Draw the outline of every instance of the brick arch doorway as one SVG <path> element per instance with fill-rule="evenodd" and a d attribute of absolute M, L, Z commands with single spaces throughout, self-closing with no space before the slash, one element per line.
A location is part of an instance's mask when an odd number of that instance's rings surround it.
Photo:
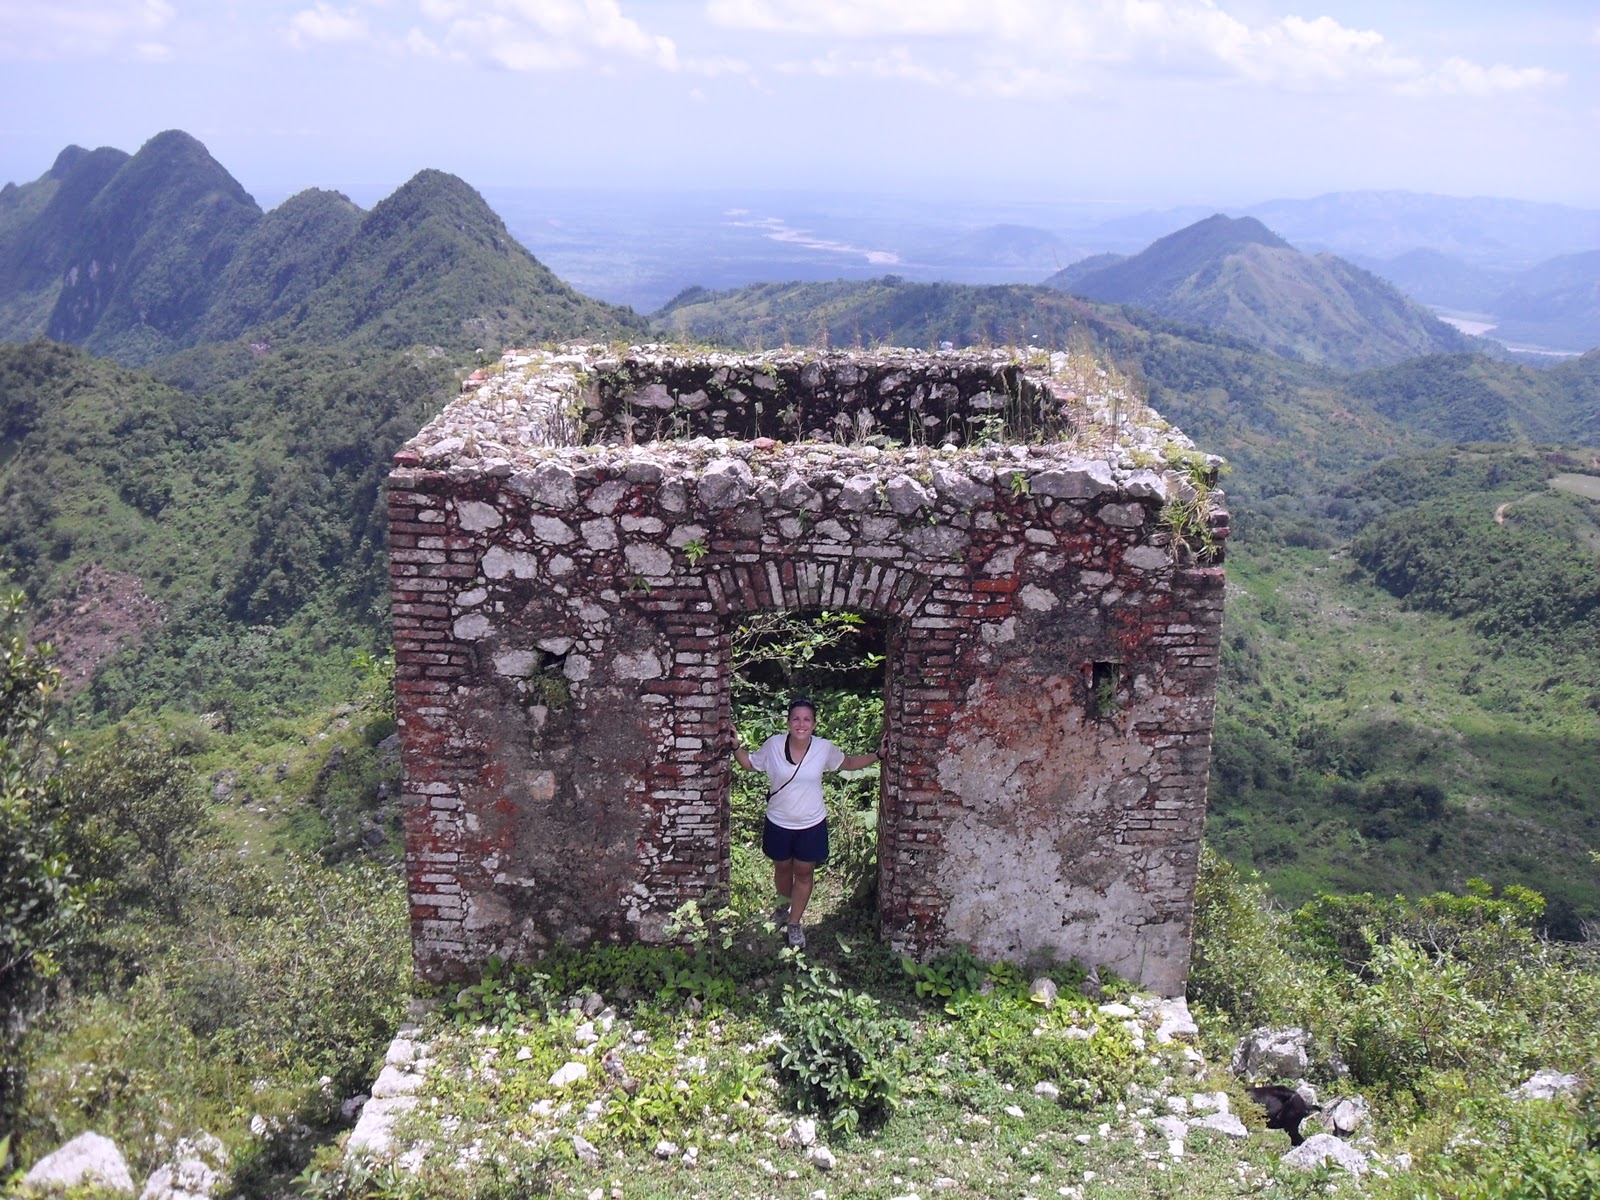
<path fill-rule="evenodd" d="M 888 618 L 859 612 L 817 609 L 798 611 L 768 609 L 730 621 L 732 704 L 733 723 L 744 731 L 746 744 L 753 750 L 765 737 L 783 734 L 788 706 L 796 697 L 811 700 L 819 712 L 816 733 L 850 755 L 875 750 L 882 738 L 886 754 L 869 778 L 828 776 L 830 851 L 829 864 L 818 876 L 808 924 L 847 907 L 864 889 L 877 896 L 877 845 L 885 786 L 891 766 L 886 723 L 888 648 L 893 622 Z M 764 877 L 771 875 L 760 845 L 767 779 L 761 774 L 732 769 L 729 806 L 734 813 L 729 862 L 744 845 Z M 732 800 L 744 780 L 743 807 L 735 810 Z"/>
<path fill-rule="evenodd" d="M 883 625 L 885 760 L 880 770 L 878 837 L 877 904 L 881 936 L 899 949 L 917 952 L 938 944 L 947 896 L 930 869 L 941 853 L 945 793 L 939 777 L 941 758 L 970 681 L 972 653 L 1011 605 L 1015 583 L 1001 578 L 974 585 L 959 581 L 965 570 L 953 563 L 926 563 L 913 570 L 858 559 L 835 564 L 787 564 L 758 573 L 738 567 L 708 572 L 704 587 L 722 614 L 724 625 L 714 643 L 694 642 L 706 648 L 703 677 L 718 684 L 718 726 L 724 736 L 713 748 L 724 768 L 716 789 L 719 808 L 718 884 L 726 888 L 730 848 L 728 797 L 732 771 L 731 632 L 740 620 L 760 612 L 852 611 Z M 661 787 L 671 787 L 677 769 L 668 763 Z"/>

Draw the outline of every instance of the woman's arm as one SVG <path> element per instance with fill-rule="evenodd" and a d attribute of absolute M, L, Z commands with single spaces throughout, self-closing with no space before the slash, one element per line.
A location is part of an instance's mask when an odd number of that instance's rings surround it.
<path fill-rule="evenodd" d="M 744 770 L 756 770 L 748 750 L 738 741 L 738 735 L 736 731 L 735 735 L 734 760 Z"/>
<path fill-rule="evenodd" d="M 882 761 L 882 742 L 879 746 L 875 751 L 845 757 L 840 766 L 840 770 L 857 770 Z"/>

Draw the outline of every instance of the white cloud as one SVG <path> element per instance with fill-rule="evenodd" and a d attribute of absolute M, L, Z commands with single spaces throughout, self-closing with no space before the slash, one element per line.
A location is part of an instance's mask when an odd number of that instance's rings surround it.
<path fill-rule="evenodd" d="M 369 31 L 365 18 L 354 10 L 340 11 L 319 0 L 315 7 L 295 13 L 290 19 L 288 36 L 291 44 L 297 48 L 304 48 L 313 44 L 353 42 L 368 39 Z"/>
<path fill-rule="evenodd" d="M 1408 83 L 1403 90 L 1418 94 L 1464 95 L 1481 97 L 1555 86 L 1565 83 L 1566 75 L 1541 68 L 1514 68 L 1500 64 L 1487 67 L 1459 58 L 1449 58 L 1436 70 L 1418 80 Z"/>
<path fill-rule="evenodd" d="M 727 75 L 750 76 L 753 69 L 749 63 L 741 59 L 725 56 L 714 56 L 705 58 L 686 58 L 682 60 L 682 70 L 710 77 Z"/>
<path fill-rule="evenodd" d="M 670 38 L 650 33 L 622 12 L 616 0 L 444 0 L 420 0 L 420 16 L 437 26 L 436 34 L 413 30 L 410 40 L 427 47 L 443 49 L 455 56 L 484 58 L 516 71 L 548 71 L 568 69 L 622 59 L 644 62 L 672 72 L 680 68 L 676 47 Z"/>
<path fill-rule="evenodd" d="M 705 11 L 711 23 L 729 28 L 853 38 L 871 38 L 883 36 L 932 36 L 987 33 L 1010 26 L 1009 16 L 1036 6 L 1031 0 L 993 0 L 989 3 L 975 3 L 971 0 L 708 0 Z"/>
<path fill-rule="evenodd" d="M 0 0 L 0 59 L 54 60 L 99 57 L 125 57 L 156 61 L 170 57 L 171 49 L 163 35 L 168 33 L 177 13 L 168 0 L 53 0 L 48 4 L 32 0 Z"/>
<path fill-rule="evenodd" d="M 863 43 L 914 44 L 894 52 L 886 46 L 846 53 L 835 49 L 808 60 L 806 68 L 823 75 L 842 74 L 853 65 L 859 75 L 945 82 L 955 74 L 964 90 L 1002 95 L 1049 94 L 1088 89 L 1096 72 L 1128 82 L 1140 77 L 1228 79 L 1298 91 L 1328 91 L 1373 86 L 1480 94 L 1558 83 L 1562 77 L 1542 68 L 1485 67 L 1455 58 L 1432 70 L 1373 29 L 1350 28 L 1328 15 L 1247 20 L 1212 0 L 705 0 L 706 20 L 723 28 Z M 918 51 L 920 65 L 910 67 L 912 51 Z"/>
<path fill-rule="evenodd" d="M 778 70 L 787 74 L 808 73 L 825 77 L 858 76 L 886 80 L 905 80 L 929 84 L 949 84 L 957 81 L 953 73 L 916 62 L 905 47 L 891 47 L 878 54 L 849 54 L 837 48 L 822 56 L 803 62 L 779 63 Z"/>

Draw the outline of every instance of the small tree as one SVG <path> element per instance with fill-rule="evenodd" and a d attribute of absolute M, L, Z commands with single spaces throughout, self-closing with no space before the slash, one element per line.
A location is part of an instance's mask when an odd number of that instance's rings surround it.
<path fill-rule="evenodd" d="M 109 886 L 111 903 L 119 907 L 137 904 L 158 910 L 171 921 L 181 918 L 187 886 L 184 869 L 192 848 L 213 827 L 208 805 L 194 782 L 192 769 L 167 737 L 156 731 L 119 729 L 111 741 L 87 754 L 70 778 L 75 817 L 83 847 L 81 866 L 87 874 Z"/>
<path fill-rule="evenodd" d="M 64 794 L 57 769 L 67 746 L 56 739 L 49 725 L 51 702 L 60 676 L 49 664 L 49 647 L 29 648 L 20 630 L 24 596 L 14 591 L 0 596 L 0 1124 L 8 1125 L 20 1105 L 24 1081 L 20 1044 L 46 981 L 56 971 L 56 954 L 70 938 L 82 898 L 64 851 Z"/>

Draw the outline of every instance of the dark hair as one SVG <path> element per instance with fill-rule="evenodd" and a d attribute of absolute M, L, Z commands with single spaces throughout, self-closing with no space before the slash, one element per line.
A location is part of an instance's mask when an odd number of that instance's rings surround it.
<path fill-rule="evenodd" d="M 796 709 L 803 707 L 809 709 L 815 719 L 817 711 L 817 706 L 812 700 L 804 696 L 796 696 L 791 699 L 788 705 L 787 714 L 791 716 Z"/>

